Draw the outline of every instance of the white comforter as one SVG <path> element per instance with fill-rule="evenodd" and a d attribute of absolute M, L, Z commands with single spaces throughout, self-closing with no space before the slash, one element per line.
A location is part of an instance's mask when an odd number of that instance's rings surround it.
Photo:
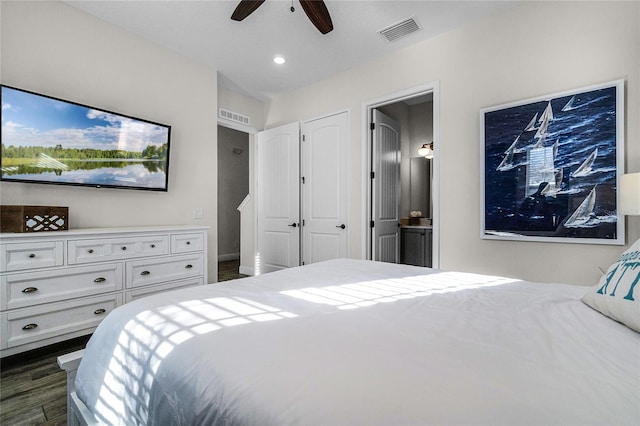
<path fill-rule="evenodd" d="M 409 266 L 343 259 L 330 261 L 250 278 L 152 296 L 118 308 L 104 320 L 89 342 L 76 379 L 76 393 L 100 421 L 111 424 L 264 425 L 541 424 L 640 424 L 640 335 L 589 308 L 579 300 L 588 288 L 561 284 L 539 284 L 487 276 L 439 271 Z"/>

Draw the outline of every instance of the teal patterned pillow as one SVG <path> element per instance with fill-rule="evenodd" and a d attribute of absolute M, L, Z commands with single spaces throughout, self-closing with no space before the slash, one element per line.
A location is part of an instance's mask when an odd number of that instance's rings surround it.
<path fill-rule="evenodd" d="M 621 255 L 621 256 L 608 270 L 597 285 L 590 290 L 581 300 L 594 309 L 611 318 L 624 324 L 634 330 L 640 332 L 640 239 Z"/>

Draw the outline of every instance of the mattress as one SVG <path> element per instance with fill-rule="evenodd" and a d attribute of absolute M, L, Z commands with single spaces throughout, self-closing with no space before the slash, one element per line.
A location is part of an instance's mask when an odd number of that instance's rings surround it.
<path fill-rule="evenodd" d="M 450 424 L 534 425 L 547 424 L 640 424 L 640 334 L 594 311 L 579 300 L 588 288 L 562 284 L 542 284 L 497 277 L 351 259 L 338 259 L 248 278 L 155 295 L 118 307 L 102 322 L 90 340 L 76 376 L 76 393 L 98 420 L 107 424 L 246 425 L 393 425 Z"/>

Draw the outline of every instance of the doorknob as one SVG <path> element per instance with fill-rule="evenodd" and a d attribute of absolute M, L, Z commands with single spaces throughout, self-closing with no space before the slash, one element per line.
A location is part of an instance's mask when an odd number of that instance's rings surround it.
<path fill-rule="evenodd" d="M 294 224 L 289 224 L 288 226 L 296 228 L 297 227 L 297 223 L 292 223 Z"/>
<path fill-rule="evenodd" d="M 342 224 L 335 227 L 338 228 L 345 229 L 346 227 L 346 225 L 344 224 Z"/>

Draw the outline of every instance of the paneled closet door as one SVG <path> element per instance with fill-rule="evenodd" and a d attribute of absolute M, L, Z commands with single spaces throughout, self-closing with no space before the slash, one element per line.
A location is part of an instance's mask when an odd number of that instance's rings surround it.
<path fill-rule="evenodd" d="M 303 220 L 302 239 L 302 258 L 304 264 L 312 263 L 337 258 L 348 257 L 348 236 L 349 232 L 348 213 L 348 113 L 343 113 L 305 122 L 302 126 L 302 146 L 301 150 L 302 166 L 302 216 Z"/>
<path fill-rule="evenodd" d="M 300 155 L 300 127 L 298 122 L 257 133 L 257 179 L 256 186 L 257 208 L 257 248 L 255 262 L 255 275 L 300 265 L 300 189 L 299 185 Z"/>

